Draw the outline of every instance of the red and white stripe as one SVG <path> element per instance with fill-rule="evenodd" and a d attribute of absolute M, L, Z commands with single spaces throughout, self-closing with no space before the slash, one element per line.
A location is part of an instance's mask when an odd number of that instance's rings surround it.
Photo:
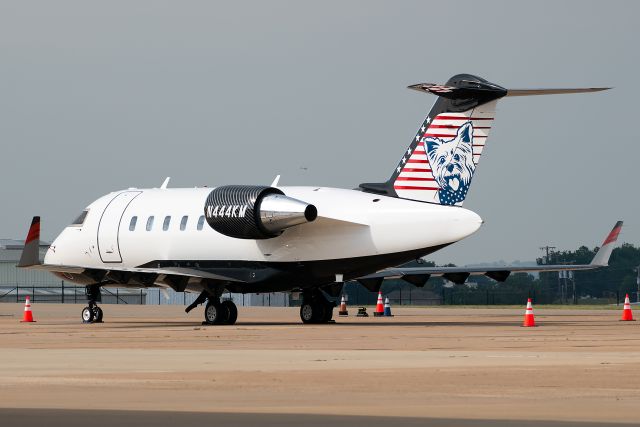
<path fill-rule="evenodd" d="M 407 152 L 401 161 L 401 170 L 394 183 L 394 188 L 399 197 L 410 199 L 434 202 L 438 202 L 438 186 L 434 178 L 428 158 L 425 145 L 422 139 L 432 137 L 448 140 L 455 137 L 460 126 L 471 120 L 473 127 L 473 149 L 474 163 L 477 165 L 486 143 L 495 115 L 496 100 L 474 109 L 461 113 L 443 113 L 436 116 L 425 131 L 418 134 L 420 141 L 413 150 Z"/>

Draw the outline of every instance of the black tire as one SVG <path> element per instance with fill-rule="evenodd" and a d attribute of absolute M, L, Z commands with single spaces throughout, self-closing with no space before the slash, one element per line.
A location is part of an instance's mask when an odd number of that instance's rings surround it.
<path fill-rule="evenodd" d="M 94 321 L 95 315 L 93 310 L 89 307 L 85 307 L 82 311 L 81 316 L 83 323 L 91 323 Z"/>
<path fill-rule="evenodd" d="M 220 302 L 216 301 L 213 302 L 209 301 L 204 309 L 204 321 L 211 325 L 221 325 L 225 324 L 228 320 L 230 314 L 228 305 L 222 304 Z"/>
<path fill-rule="evenodd" d="M 307 302 L 303 302 L 300 308 L 300 317 L 303 323 L 305 324 L 309 324 L 314 323 L 314 304 Z"/>
<path fill-rule="evenodd" d="M 228 314 L 227 318 L 225 320 L 224 324 L 231 325 L 235 324 L 237 320 L 238 315 L 238 311 L 237 307 L 233 301 L 229 300 L 224 300 L 221 304 Z"/>
<path fill-rule="evenodd" d="M 322 323 L 328 323 L 332 320 L 333 316 L 333 312 L 334 306 L 329 304 L 325 306 L 325 310 L 323 320 L 322 318 Z"/>
<path fill-rule="evenodd" d="M 222 318 L 224 318 L 224 310 L 222 310 L 221 304 L 216 301 L 210 301 L 206 304 L 204 312 L 205 322 L 208 324 L 219 324 Z"/>
<path fill-rule="evenodd" d="M 103 311 L 100 307 L 96 306 L 95 306 L 93 310 L 94 312 L 94 318 L 93 322 L 94 322 L 98 323 L 103 321 Z"/>
<path fill-rule="evenodd" d="M 325 317 L 327 314 L 327 309 L 328 307 L 323 302 L 319 301 L 314 301 L 313 305 L 314 307 L 314 323 L 318 324 L 319 323 L 324 323 L 325 319 Z"/>

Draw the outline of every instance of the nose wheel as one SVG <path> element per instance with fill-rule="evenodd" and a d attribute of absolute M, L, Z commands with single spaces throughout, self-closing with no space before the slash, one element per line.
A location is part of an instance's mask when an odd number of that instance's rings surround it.
<path fill-rule="evenodd" d="M 90 285 L 86 287 L 86 293 L 88 301 L 88 306 L 83 308 L 81 315 L 83 323 L 103 323 L 103 311 L 99 306 L 98 308 L 97 302 L 101 300 L 100 290 L 98 285 Z"/>
<path fill-rule="evenodd" d="M 92 305 L 90 302 L 90 306 L 84 307 L 82 311 L 81 316 L 83 323 L 103 323 L 103 310 L 94 303 Z"/>

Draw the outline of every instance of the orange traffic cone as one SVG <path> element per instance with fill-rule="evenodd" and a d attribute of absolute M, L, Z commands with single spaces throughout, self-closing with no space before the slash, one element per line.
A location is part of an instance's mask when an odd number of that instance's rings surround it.
<path fill-rule="evenodd" d="M 23 319 L 21 322 L 36 322 L 33 318 L 33 316 L 30 303 L 30 297 L 26 295 L 25 303 Z"/>
<path fill-rule="evenodd" d="M 382 297 L 382 293 L 383 292 L 379 291 L 376 308 L 374 315 L 375 317 L 384 316 L 384 306 Z"/>
<path fill-rule="evenodd" d="M 341 302 L 339 312 L 339 316 L 348 316 L 348 313 L 346 303 L 345 295 L 343 293 L 341 300 Z"/>
<path fill-rule="evenodd" d="M 622 317 L 620 321 L 634 321 L 630 303 L 629 295 L 627 294 L 626 293 L 625 299 Z"/>
<path fill-rule="evenodd" d="M 528 298 L 527 304 L 524 317 L 523 327 L 532 327 L 536 326 L 535 323 L 533 310 L 532 306 L 532 302 L 531 298 Z"/>

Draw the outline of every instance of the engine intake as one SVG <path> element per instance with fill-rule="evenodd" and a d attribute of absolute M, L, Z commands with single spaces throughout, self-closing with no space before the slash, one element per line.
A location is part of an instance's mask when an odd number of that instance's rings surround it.
<path fill-rule="evenodd" d="M 245 239 L 266 239 L 279 236 L 286 229 L 293 226 L 314 221 L 317 216 L 317 210 L 315 206 L 287 196 L 281 190 L 271 187 L 257 186 L 232 185 L 219 187 L 211 191 L 206 201 L 204 211 L 207 223 L 215 230 L 220 233 L 231 237 Z"/>

